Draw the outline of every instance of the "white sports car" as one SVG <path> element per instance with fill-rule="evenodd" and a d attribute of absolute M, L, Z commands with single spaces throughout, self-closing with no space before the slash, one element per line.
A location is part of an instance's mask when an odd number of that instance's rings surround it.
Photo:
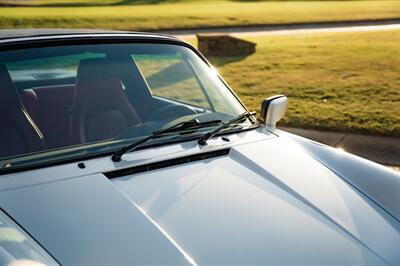
<path fill-rule="evenodd" d="M 275 124 L 285 113 L 288 98 L 280 94 L 263 100 L 258 120 L 240 101 L 206 60 L 190 45 L 170 36 L 137 33 L 41 30 L 0 32 L 0 265 L 364 265 L 400 265 L 400 175 L 393 170 L 350 154 L 277 129 Z"/>

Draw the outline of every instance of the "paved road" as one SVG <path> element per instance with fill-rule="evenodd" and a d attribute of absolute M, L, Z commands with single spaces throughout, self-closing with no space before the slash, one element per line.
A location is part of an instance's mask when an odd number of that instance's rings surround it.
<path fill-rule="evenodd" d="M 280 129 L 287 131 L 291 133 L 305 137 L 337 148 L 340 148 L 346 151 L 379 163 L 389 166 L 395 170 L 400 171 L 400 138 L 372 136 L 350 133 L 332 132 L 296 128 L 280 127 Z"/>
<path fill-rule="evenodd" d="M 388 20 L 367 21 L 345 22 L 338 22 L 316 23 L 297 24 L 279 25 L 254 26 L 232 27 L 224 27 L 208 28 L 188 30 L 160 31 L 159 32 L 177 36 L 181 38 L 193 38 L 198 33 L 219 33 L 230 34 L 239 37 L 264 36 L 271 35 L 291 35 L 317 33 L 338 32 L 371 31 L 384 30 L 400 30 L 400 19 L 392 19 Z"/>

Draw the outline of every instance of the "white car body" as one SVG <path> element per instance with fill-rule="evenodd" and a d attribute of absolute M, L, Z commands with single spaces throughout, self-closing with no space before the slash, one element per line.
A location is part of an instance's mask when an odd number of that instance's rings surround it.
<path fill-rule="evenodd" d="M 225 141 L 219 136 L 210 139 L 207 146 L 200 147 L 194 140 L 126 153 L 121 162 L 114 162 L 107 156 L 65 163 L 32 170 L 0 175 L 0 208 L 59 264 L 64 265 L 400 265 L 400 175 L 396 171 L 347 153 L 283 131 L 261 125 L 254 129 L 226 135 L 230 141 Z"/>
<path fill-rule="evenodd" d="M 139 151 L 126 155 L 123 164 L 117 166 L 107 157 L 85 161 L 86 169 L 81 169 L 74 163 L 2 176 L 0 180 L 0 200 L 3 210 L 15 220 L 62 265 L 144 265 L 148 264 L 189 265 L 287 265 L 291 264 L 368 265 L 400 265 L 399 189 L 400 177 L 395 171 L 357 157 L 281 131 L 272 134 L 263 127 L 252 131 L 230 136 L 231 142 L 227 144 L 218 138 L 212 140 L 208 146 L 199 149 L 195 142 L 172 145 L 156 149 Z M 110 179 L 104 173 L 130 167 L 221 149 L 230 149 L 227 155 Z"/>

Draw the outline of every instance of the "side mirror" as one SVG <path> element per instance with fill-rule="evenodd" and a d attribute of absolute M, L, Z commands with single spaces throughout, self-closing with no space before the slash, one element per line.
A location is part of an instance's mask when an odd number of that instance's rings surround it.
<path fill-rule="evenodd" d="M 276 127 L 276 123 L 281 119 L 282 119 L 285 114 L 287 107 L 287 103 L 288 101 L 286 96 L 282 95 L 277 95 L 266 98 L 262 103 L 260 115 L 261 119 L 265 122 L 266 126 L 271 129 L 275 129 Z"/>

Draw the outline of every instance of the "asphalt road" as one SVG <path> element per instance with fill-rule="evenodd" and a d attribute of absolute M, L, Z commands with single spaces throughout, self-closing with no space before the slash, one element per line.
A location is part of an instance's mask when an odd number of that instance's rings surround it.
<path fill-rule="evenodd" d="M 390 167 L 395 170 L 400 171 L 400 138 L 364 135 L 352 133 L 334 132 L 306 129 L 282 127 L 278 127 L 281 129 L 288 132 L 308 138 L 327 145 L 341 149 L 359 156 L 376 162 Z"/>
<path fill-rule="evenodd" d="M 340 32 L 370 31 L 385 30 L 400 30 L 400 19 L 391 19 L 389 20 L 363 21 L 347 22 L 337 22 L 315 23 L 298 24 L 278 25 L 254 26 L 232 27 L 222 27 L 184 30 L 164 31 L 159 31 L 159 33 L 174 35 L 180 38 L 192 38 L 199 33 L 222 34 L 228 34 L 239 37 L 267 36 L 270 35 L 289 35 L 308 34 L 317 33 Z"/>

